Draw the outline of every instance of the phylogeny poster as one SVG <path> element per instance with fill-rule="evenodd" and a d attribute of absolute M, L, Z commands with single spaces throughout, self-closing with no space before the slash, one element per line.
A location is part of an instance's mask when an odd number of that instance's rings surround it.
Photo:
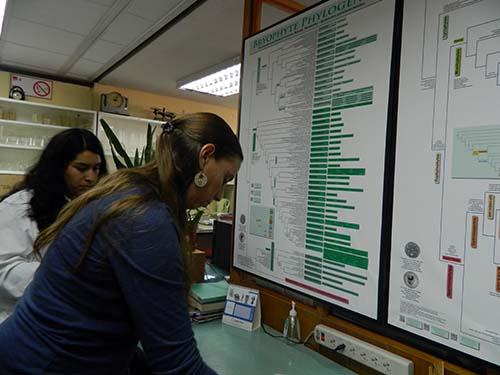
<path fill-rule="evenodd" d="M 378 287 L 385 147 L 395 0 L 343 0 L 326 2 L 247 39 L 245 45 L 241 94 L 240 140 L 244 150 L 245 159 L 238 175 L 235 226 L 234 265 L 238 268 L 370 317 L 377 318 Z"/>
<path fill-rule="evenodd" d="M 404 8 L 397 141 L 390 288 L 389 323 L 421 336 L 500 365 L 500 321 L 495 317 L 500 308 L 500 108 L 497 104 L 500 100 L 500 2 L 496 0 L 414 0 L 405 2 Z"/>

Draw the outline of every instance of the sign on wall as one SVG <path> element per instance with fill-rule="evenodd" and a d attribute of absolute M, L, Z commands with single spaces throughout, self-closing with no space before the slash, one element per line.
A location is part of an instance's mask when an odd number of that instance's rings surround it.
<path fill-rule="evenodd" d="M 52 93 L 53 81 L 27 76 L 15 74 L 11 74 L 10 87 L 14 86 L 18 86 L 22 88 L 26 96 L 29 96 L 46 99 L 52 99 Z"/>

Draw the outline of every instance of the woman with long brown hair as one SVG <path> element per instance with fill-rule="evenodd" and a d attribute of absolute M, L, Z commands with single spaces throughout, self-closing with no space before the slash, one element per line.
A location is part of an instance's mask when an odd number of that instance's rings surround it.
<path fill-rule="evenodd" d="M 65 207 L 55 223 L 42 232 L 35 242 L 36 252 L 48 247 L 39 269 L 13 314 L 0 327 L 0 373 L 5 374 L 127 374 L 139 340 L 142 344 L 150 370 L 154 373 L 185 374 L 213 374 L 200 357 L 191 327 L 186 299 L 187 286 L 184 255 L 189 245 L 186 240 L 186 209 L 204 206 L 214 199 L 220 199 L 224 184 L 235 176 L 243 158 L 241 147 L 235 135 L 224 120 L 213 114 L 199 113 L 179 118 L 165 124 L 157 142 L 156 160 L 144 167 L 122 170 L 102 179 L 93 189 L 77 198 Z"/>

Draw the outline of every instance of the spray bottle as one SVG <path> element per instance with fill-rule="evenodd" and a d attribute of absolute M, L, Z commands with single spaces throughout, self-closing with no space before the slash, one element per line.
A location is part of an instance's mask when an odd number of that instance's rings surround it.
<path fill-rule="evenodd" d="M 295 309 L 295 303 L 296 302 L 292 301 L 292 307 L 286 320 L 284 324 L 283 335 L 289 342 L 296 343 L 300 343 L 300 326 L 299 321 L 297 317 L 297 312 Z"/>

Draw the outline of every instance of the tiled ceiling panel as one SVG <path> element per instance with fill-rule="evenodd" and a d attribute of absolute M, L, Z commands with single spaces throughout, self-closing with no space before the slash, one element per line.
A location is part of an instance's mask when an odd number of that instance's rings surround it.
<path fill-rule="evenodd" d="M 97 40 L 86 52 L 82 57 L 82 58 L 96 62 L 105 63 L 110 60 L 116 55 L 122 51 L 122 46 L 109 42 L 101 40 Z"/>
<path fill-rule="evenodd" d="M 32 22 L 49 26 L 74 33 L 83 35 L 87 35 L 102 16 L 108 9 L 108 7 L 83 0 L 19 0 L 13 2 L 14 8 L 13 7 L 12 17 Z"/>
<path fill-rule="evenodd" d="M 97 4 L 99 5 L 110 6 L 114 4 L 116 0 L 85 0 L 86 2 L 91 3 Z"/>
<path fill-rule="evenodd" d="M 102 67 L 102 63 L 98 63 L 84 59 L 80 59 L 72 68 L 69 72 L 68 74 L 72 76 L 83 77 L 87 79 L 92 76 L 93 73 Z"/>
<path fill-rule="evenodd" d="M 166 13 L 173 9 L 179 4 L 179 0 L 133 0 L 127 8 L 126 12 L 149 20 L 155 22 L 159 20 L 164 17 Z"/>
<path fill-rule="evenodd" d="M 59 69 L 66 59 L 66 56 L 59 54 L 41 50 L 6 42 L 2 50 L 2 59 L 21 64 L 26 64 L 31 66 L 35 66 L 40 70 L 49 69 L 52 71 Z"/>
<path fill-rule="evenodd" d="M 121 59 L 131 52 L 150 36 L 194 3 L 197 0 L 8 0 L 4 28 L 0 40 L 0 65 L 7 70 L 26 68 L 34 73 L 49 73 L 61 77 L 73 78 L 78 77 L 91 82 Z"/>
<path fill-rule="evenodd" d="M 10 66 L 15 66 L 19 69 L 23 69 L 27 71 L 42 72 L 48 74 L 56 74 L 58 70 L 54 70 L 49 68 L 42 68 L 38 66 L 34 66 L 29 64 L 20 63 L 8 60 L 3 60 L 2 62 L 7 65 Z"/>
<path fill-rule="evenodd" d="M 116 19 L 101 36 L 100 39 L 106 41 L 126 46 L 138 38 L 147 31 L 151 24 L 149 20 L 127 13 L 121 13 Z"/>
<path fill-rule="evenodd" d="M 5 39 L 9 42 L 24 46 L 31 47 L 38 49 L 67 55 L 71 55 L 76 49 L 78 45 L 83 39 L 81 35 L 26 21 L 15 18 L 10 20 Z"/>

